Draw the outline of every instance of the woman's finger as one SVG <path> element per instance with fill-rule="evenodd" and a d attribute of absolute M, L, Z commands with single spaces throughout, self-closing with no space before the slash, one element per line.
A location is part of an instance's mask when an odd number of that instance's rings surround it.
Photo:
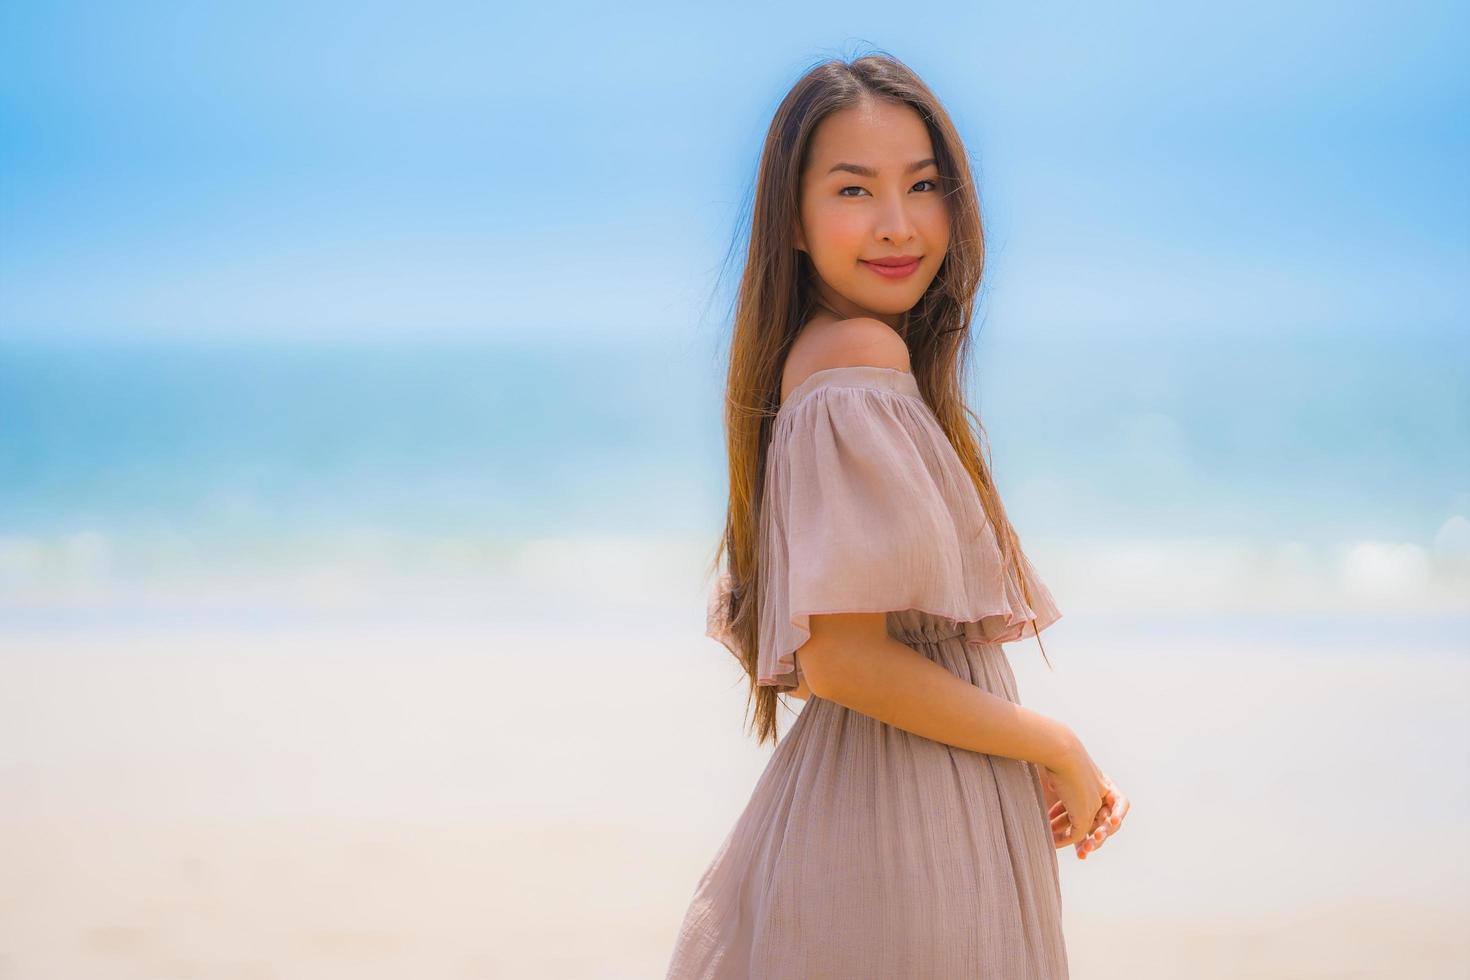
<path fill-rule="evenodd" d="M 1119 824 L 1114 819 L 1116 815 L 1111 805 L 1106 804 L 1099 809 L 1090 834 L 1076 845 L 1079 858 L 1085 858 L 1086 854 L 1099 849 L 1107 838 Z"/>
<path fill-rule="evenodd" d="M 1087 853 L 1099 849 L 1103 844 L 1109 833 L 1108 829 L 1106 825 L 1094 829 L 1091 834 L 1078 843 L 1079 857 L 1085 857 Z"/>
<path fill-rule="evenodd" d="M 1131 806 L 1130 802 L 1124 794 L 1117 793 L 1110 807 L 1111 812 L 1110 821 L 1111 826 L 1110 833 L 1120 828 L 1123 820 Z"/>
<path fill-rule="evenodd" d="M 1070 836 L 1071 828 L 1070 820 L 1067 814 L 1064 812 L 1052 818 L 1050 822 L 1051 831 L 1055 840 L 1060 843 L 1065 840 Z"/>
<path fill-rule="evenodd" d="M 1122 822 L 1131 806 L 1129 799 L 1114 787 L 1110 787 L 1105 795 L 1110 803 L 1099 810 L 1099 819 L 1092 833 L 1076 845 L 1079 858 L 1085 858 L 1087 854 L 1100 848 L 1107 838 L 1121 828 Z"/>
<path fill-rule="evenodd" d="M 1122 822 L 1130 807 L 1128 799 L 1105 774 L 1101 774 L 1103 788 L 1102 803 L 1093 821 L 1093 825 L 1089 833 L 1073 845 L 1080 860 L 1084 858 L 1090 853 L 1100 848 L 1108 836 L 1120 829 Z"/>

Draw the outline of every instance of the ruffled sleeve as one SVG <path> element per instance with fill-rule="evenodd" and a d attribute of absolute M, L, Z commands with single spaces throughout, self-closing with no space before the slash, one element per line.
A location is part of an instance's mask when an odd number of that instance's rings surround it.
<path fill-rule="evenodd" d="M 769 450 L 761 520 L 763 545 L 758 683 L 788 688 L 802 677 L 795 651 L 810 638 L 810 616 L 824 613 L 920 610 L 963 624 L 967 639 L 994 644 L 1016 639 L 1033 624 L 1039 631 L 1060 616 L 1048 591 L 1025 562 L 1030 605 L 1007 567 L 973 483 L 909 373 L 877 367 L 852 367 L 817 373 L 789 396 L 776 421 Z"/>

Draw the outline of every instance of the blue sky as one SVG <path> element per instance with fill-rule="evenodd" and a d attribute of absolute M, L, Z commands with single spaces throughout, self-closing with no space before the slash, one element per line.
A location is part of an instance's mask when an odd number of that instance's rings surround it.
<path fill-rule="evenodd" d="M 1014 5 L 539 5 L 401 4 L 95 5 L 14 2 L 0 10 L 0 324 L 5 336 L 528 339 L 687 337 L 692 325 L 716 334 L 725 294 L 709 304 L 772 107 L 811 61 L 881 48 L 912 64 L 948 104 L 974 157 L 991 238 L 987 317 L 1037 336 L 1206 333 L 1426 335 L 1463 331 L 1470 311 L 1470 58 L 1470 12 L 1462 5 L 1234 5 L 1201 11 L 1168 4 L 1032 9 Z"/>

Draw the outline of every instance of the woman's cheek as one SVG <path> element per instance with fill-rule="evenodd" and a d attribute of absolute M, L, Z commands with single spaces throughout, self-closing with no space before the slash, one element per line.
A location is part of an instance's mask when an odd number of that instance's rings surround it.
<path fill-rule="evenodd" d="M 820 208 L 814 216 L 816 220 L 815 233 L 820 236 L 829 251 L 836 253 L 848 253 L 860 248 L 864 224 L 862 216 L 856 213 L 857 209 L 827 206 Z"/>

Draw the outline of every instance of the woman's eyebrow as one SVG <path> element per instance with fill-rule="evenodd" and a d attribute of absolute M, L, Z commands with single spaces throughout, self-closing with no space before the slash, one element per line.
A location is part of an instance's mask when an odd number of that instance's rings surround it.
<path fill-rule="evenodd" d="M 828 174 L 840 171 L 844 171 L 870 178 L 875 178 L 879 175 L 876 169 L 853 163 L 839 162 L 829 170 Z M 933 158 L 925 158 L 909 165 L 904 172 L 910 173 L 931 165 L 935 165 L 937 161 Z"/>

